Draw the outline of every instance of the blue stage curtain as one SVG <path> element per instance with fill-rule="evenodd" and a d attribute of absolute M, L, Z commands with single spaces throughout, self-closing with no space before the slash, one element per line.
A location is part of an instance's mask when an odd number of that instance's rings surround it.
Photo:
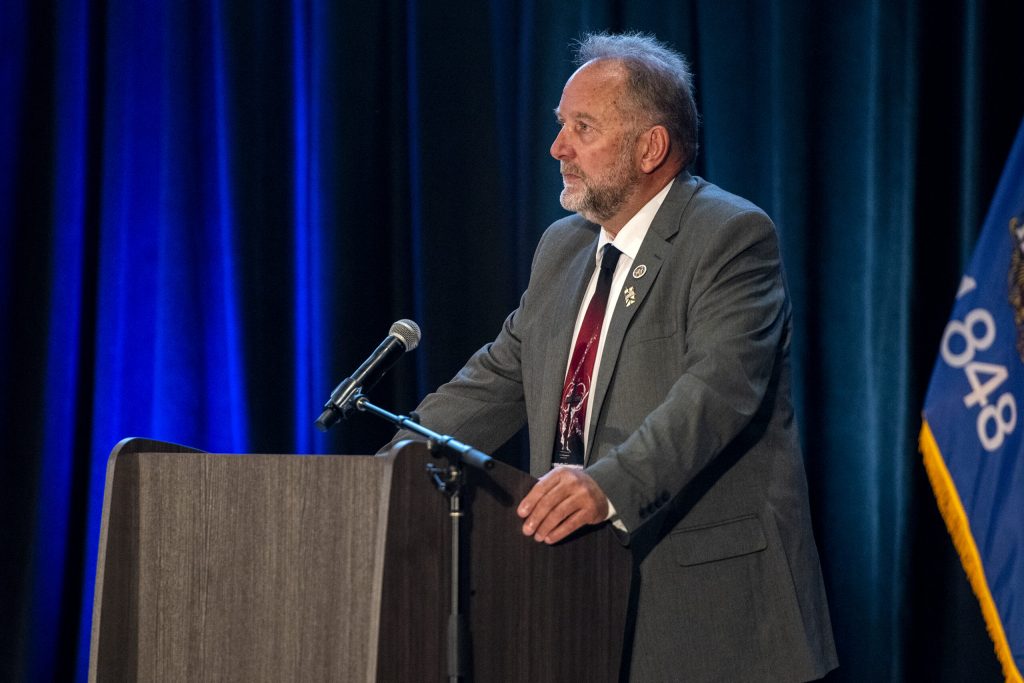
<path fill-rule="evenodd" d="M 831 680 L 999 680 L 999 671 L 977 609 L 928 490 L 915 442 L 924 390 L 956 288 L 1024 108 L 1020 4 L 995 2 L 737 2 L 390 0 L 377 2 L 6 0 L 0 7 L 0 421 L 4 453 L 0 461 L 0 582 L 10 605 L 0 614 L 0 678 L 7 680 L 85 680 L 106 456 L 121 437 L 145 436 L 218 452 L 372 453 L 391 430 L 361 415 L 322 436 L 311 425 L 334 384 L 358 365 L 399 317 L 414 318 L 424 329 L 423 343 L 373 390 L 378 403 L 405 412 L 495 334 L 525 286 L 534 245 L 544 228 L 560 215 L 557 164 L 547 154 L 555 129 L 551 111 L 571 70 L 569 44 L 587 30 L 651 30 L 691 57 L 704 121 L 696 173 L 762 205 L 779 223 L 795 310 L 794 366 L 813 509 L 841 662 Z M 524 457 L 517 439 L 502 454 L 515 462 Z"/>

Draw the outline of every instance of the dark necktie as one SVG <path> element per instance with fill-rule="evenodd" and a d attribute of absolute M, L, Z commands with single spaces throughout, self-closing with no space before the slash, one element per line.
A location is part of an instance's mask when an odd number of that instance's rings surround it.
<path fill-rule="evenodd" d="M 589 303 L 575 343 L 562 391 L 553 455 L 553 464 L 582 466 L 584 462 L 584 430 L 595 362 L 610 288 L 616 264 L 622 252 L 608 243 L 603 249 L 597 284 Z"/>

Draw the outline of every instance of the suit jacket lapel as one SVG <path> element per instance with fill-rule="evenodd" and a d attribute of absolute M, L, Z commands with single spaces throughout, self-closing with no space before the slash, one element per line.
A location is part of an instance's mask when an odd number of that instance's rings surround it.
<path fill-rule="evenodd" d="M 693 195 L 697 183 L 684 171 L 677 178 L 653 220 L 633 262 L 634 268 L 640 265 L 646 266 L 646 272 L 641 278 L 634 278 L 631 271 L 627 276 L 622 289 L 609 293 L 616 301 L 601 354 L 601 361 L 596 384 L 591 393 L 591 417 L 587 437 L 587 462 L 594 444 L 594 438 L 607 391 L 616 367 L 625 335 L 633 318 L 657 280 L 670 240 L 678 232 L 683 211 Z M 627 306 L 626 293 L 631 287 L 633 303 Z"/>

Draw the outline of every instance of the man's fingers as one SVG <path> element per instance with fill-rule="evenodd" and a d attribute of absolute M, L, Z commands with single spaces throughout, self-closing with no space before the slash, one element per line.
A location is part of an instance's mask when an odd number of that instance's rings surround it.
<path fill-rule="evenodd" d="M 524 535 L 534 537 L 538 542 L 556 543 L 586 524 L 596 524 L 604 520 L 607 513 L 607 499 L 596 484 L 584 471 L 559 468 L 548 473 L 538 481 L 519 505 L 516 514 L 525 519 L 522 529 Z"/>
<path fill-rule="evenodd" d="M 561 523 L 545 536 L 542 541 L 550 545 L 556 544 L 587 524 L 585 520 L 585 515 L 582 511 L 578 511 L 563 519 Z"/>
<path fill-rule="evenodd" d="M 554 470 L 542 477 L 520 504 L 518 512 L 522 516 L 526 518 L 522 529 L 524 535 L 531 536 L 535 534 L 537 530 L 554 508 L 566 498 L 568 494 L 566 490 L 564 473 L 558 470 Z"/>
<path fill-rule="evenodd" d="M 539 479 L 527 495 L 521 502 L 517 510 L 517 514 L 522 518 L 528 517 L 534 510 L 538 503 L 558 482 L 558 478 L 559 470 L 552 470 Z"/>
<path fill-rule="evenodd" d="M 552 532 L 564 525 L 570 520 L 576 517 L 585 517 L 585 502 L 579 494 L 565 496 L 551 509 L 537 527 L 534 536 L 537 541 L 552 543 L 556 541 L 551 540 Z M 578 528 L 585 521 L 581 520 L 574 528 Z M 562 538 L 572 532 L 568 531 L 562 535 Z"/>
<path fill-rule="evenodd" d="M 556 485 L 549 485 L 548 491 L 542 491 L 539 500 L 528 509 L 529 513 L 523 525 L 523 533 L 528 536 L 534 535 L 555 509 L 565 498 L 565 493 L 562 487 Z"/>

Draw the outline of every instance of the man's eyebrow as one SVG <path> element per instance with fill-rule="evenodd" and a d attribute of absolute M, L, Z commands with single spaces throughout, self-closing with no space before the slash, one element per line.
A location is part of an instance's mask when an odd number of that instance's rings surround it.
<path fill-rule="evenodd" d="M 589 122 L 596 122 L 597 118 L 594 116 L 585 112 L 581 112 L 575 114 L 572 118 L 576 120 L 581 120 Z M 553 111 L 556 119 L 561 120 L 565 118 L 557 107 Z"/>

